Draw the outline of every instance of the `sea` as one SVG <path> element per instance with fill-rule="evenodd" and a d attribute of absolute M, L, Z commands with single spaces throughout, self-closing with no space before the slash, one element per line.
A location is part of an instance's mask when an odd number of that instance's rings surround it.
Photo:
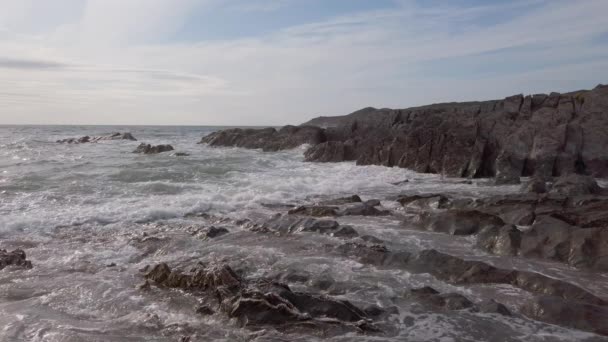
<path fill-rule="evenodd" d="M 377 166 L 358 166 L 353 162 L 331 163 L 307 163 L 303 156 L 306 146 L 287 151 L 267 152 L 230 147 L 211 147 L 198 143 L 204 135 L 227 127 L 131 126 L 0 126 L 0 249 L 23 249 L 34 266 L 30 269 L 7 268 L 0 271 L 0 341 L 183 341 L 190 336 L 190 341 L 348 341 L 603 341 L 598 335 L 533 321 L 517 314 L 510 317 L 466 311 L 435 311 L 406 299 L 405 290 L 429 285 L 443 292 L 459 292 L 476 302 L 489 295 L 514 308 L 530 295 L 509 286 L 456 286 L 440 281 L 427 274 L 412 274 L 400 269 L 380 269 L 325 252 L 324 245 L 341 243 L 337 238 L 315 234 L 296 234 L 288 238 L 257 234 L 235 224 L 226 223 L 229 234 L 215 239 L 205 239 L 195 234 L 197 228 L 242 219 L 260 220 L 284 211 L 287 206 L 356 194 L 365 199 L 379 199 L 384 207 L 399 213 L 400 207 L 392 198 L 403 193 L 450 193 L 472 197 L 517 192 L 519 187 L 489 185 L 480 180 L 470 184 L 460 179 L 445 179 L 439 175 L 419 174 L 406 169 Z M 304 273 L 313 279 L 330 275 L 337 285 L 327 295 L 359 305 L 373 305 L 395 309 L 382 335 L 351 333 L 325 338 L 312 334 L 284 334 L 271 328 L 253 331 L 219 314 L 204 317 L 195 313 L 198 299 L 190 293 L 160 288 L 144 291 L 138 287 L 144 282 L 141 269 L 162 262 L 178 267 L 200 262 L 224 262 L 252 277 L 280 278 L 284 274 Z M 489 256 L 473 248 L 474 241 L 467 237 L 454 237 L 405 229 L 401 219 L 389 216 L 340 218 L 340 223 L 352 225 L 361 234 L 371 234 L 385 241 L 393 250 L 416 250 L 434 248 L 455 254 L 561 277 L 601 295 L 608 294 L 607 280 L 555 263 Z M 84 144 L 59 144 L 56 140 L 74 137 L 103 135 L 113 132 L 131 132 L 139 141 L 118 140 Z M 176 150 L 151 156 L 131 153 L 140 143 L 171 144 Z M 289 286 L 300 291 L 313 291 L 309 283 L 296 281 Z"/>

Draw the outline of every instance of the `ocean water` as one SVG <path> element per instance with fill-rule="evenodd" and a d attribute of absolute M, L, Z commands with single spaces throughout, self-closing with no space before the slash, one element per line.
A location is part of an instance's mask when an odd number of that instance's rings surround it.
<path fill-rule="evenodd" d="M 192 232 L 214 223 L 202 213 L 216 217 L 262 219 L 282 210 L 272 205 L 308 203 L 313 199 L 359 194 L 365 199 L 380 198 L 385 207 L 398 211 L 396 204 L 386 199 L 403 192 L 449 192 L 474 196 L 517 191 L 517 187 L 484 186 L 482 182 L 471 185 L 433 175 L 422 175 L 403 169 L 345 163 L 322 164 L 302 162 L 305 147 L 274 153 L 234 148 L 213 148 L 197 144 L 201 137 L 222 127 L 0 126 L 0 249 L 23 248 L 34 266 L 31 270 L 7 269 L 0 271 L 0 341 L 178 341 L 183 336 L 192 336 L 192 341 L 313 341 L 319 339 L 310 335 L 286 336 L 272 330 L 252 332 L 219 315 L 203 317 L 193 313 L 198 299 L 179 291 L 160 289 L 145 292 L 137 288 L 143 281 L 140 268 L 163 261 L 172 266 L 185 266 L 198 262 L 223 261 L 251 276 L 277 277 L 290 272 L 304 272 L 314 277 L 330 274 L 339 285 L 333 296 L 361 305 L 370 304 L 398 308 L 383 336 L 347 335 L 332 338 L 337 341 L 602 341 L 596 335 L 540 323 L 517 316 L 511 318 L 468 312 L 434 312 L 406 301 L 402 293 L 409 288 L 430 285 L 442 291 L 459 292 L 476 301 L 488 293 L 515 308 L 528 294 L 510 287 L 455 287 L 423 274 L 414 275 L 402 270 L 382 270 L 322 252 L 322 245 L 340 243 L 331 237 L 305 234 L 284 238 L 252 233 L 236 225 L 228 227 L 231 233 L 218 239 L 204 240 Z M 505 260 L 472 250 L 472 240 L 404 230 L 398 218 L 341 218 L 341 223 L 351 224 L 362 234 L 371 234 L 389 242 L 391 249 L 435 248 L 471 257 L 503 263 L 568 279 L 600 295 L 608 294 L 608 279 L 556 264 L 524 260 Z M 58 139 L 116 132 L 130 132 L 140 141 L 107 141 L 90 144 L 57 144 Z M 174 145 L 176 151 L 155 155 L 131 154 L 140 142 Z M 289 284 L 301 291 L 311 290 L 306 283 Z M 391 184 L 406 179 L 411 181 L 398 186 Z M 186 152 L 190 156 L 178 157 L 174 152 Z"/>

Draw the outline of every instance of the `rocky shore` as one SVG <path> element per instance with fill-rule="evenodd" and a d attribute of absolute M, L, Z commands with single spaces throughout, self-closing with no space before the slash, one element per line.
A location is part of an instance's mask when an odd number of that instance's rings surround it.
<path fill-rule="evenodd" d="M 494 101 L 438 104 L 406 109 L 384 109 L 366 108 L 345 116 L 316 118 L 300 126 L 287 126 L 280 129 L 233 129 L 217 132 L 203 138 L 201 142 L 216 146 L 234 146 L 272 151 L 291 148 L 303 144 L 312 145 L 305 155 L 307 161 L 326 162 L 355 161 L 360 165 L 381 165 L 402 167 L 425 173 L 439 173 L 447 176 L 476 178 L 495 177 L 497 184 L 518 183 L 521 176 L 553 177 L 571 173 L 587 174 L 597 177 L 608 177 L 608 153 L 604 147 L 608 144 L 608 86 L 599 85 L 592 90 L 584 90 L 562 94 L 517 95 Z"/>
<path fill-rule="evenodd" d="M 522 177 L 529 177 L 519 193 L 486 197 L 469 197 L 443 193 L 404 194 L 387 200 L 399 203 L 402 209 L 398 212 L 388 210 L 377 200 L 363 201 L 357 196 L 297 206 L 266 220 L 240 222 L 253 232 L 281 236 L 315 233 L 341 239 L 343 243 L 327 247 L 326 252 L 378 267 L 427 274 L 450 284 L 468 286 L 486 285 L 515 287 L 527 293 L 524 301 L 506 306 L 494 298 L 484 298 L 477 303 L 460 294 L 442 293 L 431 287 L 407 290 L 404 296 L 429 307 L 444 310 L 464 310 L 523 316 L 531 319 L 608 336 L 608 298 L 591 292 L 554 274 L 550 276 L 521 268 L 519 264 L 495 266 L 491 254 L 506 259 L 565 264 L 586 274 L 603 274 L 608 271 L 608 193 L 598 185 L 593 177 L 602 178 L 608 176 L 608 103 L 608 86 L 600 86 L 592 90 L 560 94 L 524 96 L 519 95 L 496 101 L 440 104 L 400 110 L 367 108 L 346 116 L 316 118 L 300 126 L 287 126 L 280 129 L 231 129 L 212 133 L 200 141 L 211 146 L 233 146 L 275 151 L 308 144 L 305 160 L 311 162 L 356 161 L 358 165 L 398 166 L 424 173 L 439 173 L 449 177 L 493 178 L 493 184 L 519 184 Z M 336 219 L 350 215 L 367 217 L 382 226 L 381 216 L 400 217 L 406 235 L 413 230 L 472 238 L 477 252 L 488 257 L 454 255 L 433 249 L 414 250 L 391 250 L 388 242 L 371 235 L 362 235 L 352 226 L 339 223 Z M 360 329 L 362 333 L 382 334 L 382 320 L 365 314 L 366 310 L 360 307 L 355 319 L 340 320 L 342 326 L 358 321 L 373 329 Z M 306 312 L 279 295 L 290 310 L 288 315 L 265 301 L 262 305 L 284 324 Z M 233 306 L 227 314 L 239 313 L 239 319 L 260 323 L 259 319 Z M 306 316 L 313 327 L 316 323 L 313 316 Z M 383 313 L 392 308 L 378 308 L 377 313 Z M 285 284 L 282 291 L 292 296 Z M 188 279 L 185 288 L 192 287 Z"/>

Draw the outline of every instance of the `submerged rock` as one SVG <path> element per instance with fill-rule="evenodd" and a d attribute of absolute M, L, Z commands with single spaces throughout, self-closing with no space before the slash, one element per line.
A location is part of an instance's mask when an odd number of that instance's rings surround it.
<path fill-rule="evenodd" d="M 153 145 L 142 143 L 132 152 L 134 153 L 149 154 L 157 154 L 170 151 L 172 151 L 175 149 L 170 145 Z"/>
<path fill-rule="evenodd" d="M 26 254 L 23 250 L 19 249 L 9 252 L 6 250 L 0 249 L 0 270 L 5 268 L 11 266 L 28 269 L 32 268 L 32 263 L 26 259 Z"/>
<path fill-rule="evenodd" d="M 436 232 L 447 233 L 453 235 L 471 235 L 489 227 L 501 227 L 505 224 L 503 220 L 497 216 L 476 210 L 451 209 L 446 211 L 437 213 L 431 212 L 425 212 L 420 214 L 415 217 L 413 222 L 415 226 L 420 229 Z"/>

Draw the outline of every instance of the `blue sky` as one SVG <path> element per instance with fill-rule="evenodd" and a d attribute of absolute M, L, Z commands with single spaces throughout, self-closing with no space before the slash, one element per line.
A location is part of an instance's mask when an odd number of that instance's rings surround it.
<path fill-rule="evenodd" d="M 301 122 L 318 115 L 342 115 L 366 106 L 400 108 L 438 102 L 502 98 L 514 94 L 577 90 L 608 81 L 608 0 L 517 0 L 511 1 L 451 0 L 53 0 L 0 0 L 0 70 L 4 78 L 0 85 L 0 123 L 28 123 L 248 125 L 276 125 Z"/>

